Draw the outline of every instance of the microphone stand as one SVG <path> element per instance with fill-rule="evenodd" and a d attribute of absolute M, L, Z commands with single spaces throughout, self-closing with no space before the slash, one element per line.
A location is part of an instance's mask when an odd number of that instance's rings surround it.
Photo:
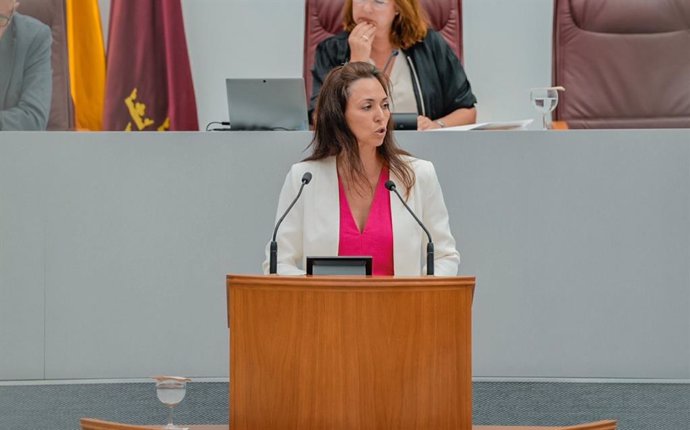
<path fill-rule="evenodd" d="M 397 190 L 396 186 L 394 182 L 389 180 L 385 183 L 385 187 L 390 191 L 394 192 L 407 210 L 413 217 L 421 227 L 426 234 L 428 238 L 427 249 L 426 258 L 427 256 L 427 275 L 434 275 L 434 247 L 430 233 L 421 221 L 407 204 Z"/>
<path fill-rule="evenodd" d="M 301 180 L 301 185 L 297 195 L 277 223 L 275 227 L 270 245 L 269 268 L 269 274 L 277 274 L 277 247 L 278 249 L 276 238 L 278 229 L 281 224 L 287 215 L 298 200 L 299 199 L 304 188 L 312 179 L 312 174 L 309 172 L 305 172 Z"/>

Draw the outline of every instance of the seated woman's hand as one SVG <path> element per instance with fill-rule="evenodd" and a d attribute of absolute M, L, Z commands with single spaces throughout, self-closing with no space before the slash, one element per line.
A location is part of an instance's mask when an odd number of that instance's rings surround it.
<path fill-rule="evenodd" d="M 417 117 L 417 130 L 423 131 L 424 130 L 428 130 L 441 128 L 440 124 L 436 122 L 425 116 L 421 115 Z"/>
<path fill-rule="evenodd" d="M 371 55 L 372 44 L 375 37 L 376 27 L 372 23 L 363 21 L 356 25 L 351 32 L 348 38 L 348 43 L 351 51 L 350 58 L 351 62 L 359 61 L 368 62 Z"/>

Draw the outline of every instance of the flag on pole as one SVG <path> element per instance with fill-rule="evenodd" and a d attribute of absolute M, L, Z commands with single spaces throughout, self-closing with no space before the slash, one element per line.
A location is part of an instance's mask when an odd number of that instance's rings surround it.
<path fill-rule="evenodd" d="M 198 130 L 198 119 L 191 71 L 187 48 L 180 0 L 112 0 L 111 4 L 107 59 L 106 93 L 104 115 L 104 129 L 133 131 Z"/>
<path fill-rule="evenodd" d="M 70 71 L 70 86 L 75 112 L 75 122 L 77 130 L 93 130 L 102 130 L 103 107 L 105 91 L 105 76 L 106 70 L 105 53 L 101 23 L 101 18 L 97 0 L 66 0 L 67 33 Z"/>

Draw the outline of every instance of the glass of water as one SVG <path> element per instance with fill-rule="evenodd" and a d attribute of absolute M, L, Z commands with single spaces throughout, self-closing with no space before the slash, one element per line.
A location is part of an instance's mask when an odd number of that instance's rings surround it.
<path fill-rule="evenodd" d="M 175 426 L 173 423 L 173 408 L 184 399 L 186 392 L 186 384 L 191 381 L 191 379 L 182 377 L 170 376 L 157 376 L 152 378 L 156 380 L 156 390 L 158 399 L 164 404 L 169 407 L 169 412 L 168 423 L 164 428 L 167 430 L 188 430 L 188 428 Z"/>
<path fill-rule="evenodd" d="M 558 91 L 565 89 L 562 87 L 546 87 L 544 88 L 535 88 L 531 90 L 530 95 L 531 101 L 536 110 L 542 114 L 543 125 L 543 129 L 546 130 L 551 128 L 551 113 L 556 107 L 558 103 Z"/>

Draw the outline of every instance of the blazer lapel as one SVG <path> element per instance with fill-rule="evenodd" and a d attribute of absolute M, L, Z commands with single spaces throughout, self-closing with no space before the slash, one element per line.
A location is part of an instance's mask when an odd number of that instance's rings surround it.
<path fill-rule="evenodd" d="M 394 271 L 395 275 L 419 275 L 421 272 L 420 260 L 413 257 L 420 256 L 419 252 L 410 252 L 410 249 L 419 249 L 421 243 L 420 228 L 414 219 L 392 191 L 390 196 L 391 210 L 391 214 L 394 242 Z M 403 198 L 405 198 L 404 189 L 399 185 L 403 183 L 392 171 L 390 177 L 398 187 L 398 190 Z M 415 190 L 414 186 L 406 202 L 414 211 L 415 205 Z"/>
<path fill-rule="evenodd" d="M 314 232 L 306 239 L 305 250 L 311 256 L 334 256 L 338 254 L 339 240 L 339 226 L 340 212 L 337 170 L 335 157 L 330 157 L 320 162 L 314 164 L 313 180 L 314 186 L 312 197 L 309 201 L 308 211 L 313 215 L 308 217 L 312 225 L 304 225 L 305 232 Z"/>

